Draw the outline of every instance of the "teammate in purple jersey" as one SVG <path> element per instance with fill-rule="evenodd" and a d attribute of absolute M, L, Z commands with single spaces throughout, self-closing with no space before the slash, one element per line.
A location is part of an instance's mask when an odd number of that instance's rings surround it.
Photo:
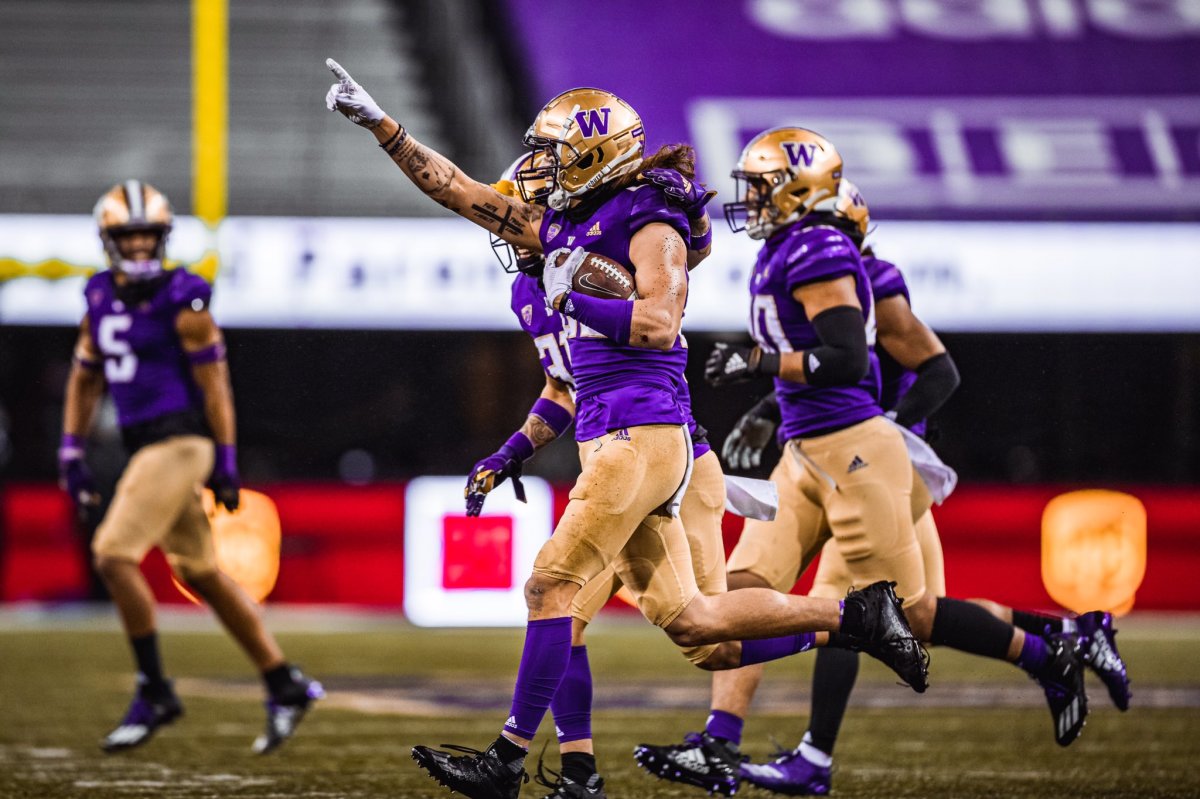
<path fill-rule="evenodd" d="M 157 645 L 154 598 L 138 566 L 150 548 L 163 550 L 175 574 L 211 606 L 223 624 L 261 672 L 268 693 L 266 730 L 253 744 L 254 752 L 269 753 L 292 735 L 312 701 L 324 696 L 320 685 L 289 664 L 245 591 L 218 569 L 208 520 L 199 491 L 208 481 L 219 501 L 232 511 L 238 508 L 240 483 L 236 465 L 235 418 L 222 334 L 208 310 L 212 290 L 204 280 L 182 268 L 164 271 L 165 245 L 174 218 L 166 196 L 147 184 L 131 179 L 108 190 L 96 205 L 95 216 L 110 268 L 91 277 L 84 291 L 87 305 L 66 390 L 62 443 L 58 455 L 62 483 L 80 509 L 100 500 L 85 460 L 87 434 L 106 385 L 112 394 L 124 442 L 131 457 L 92 543 L 96 568 L 116 604 L 138 668 L 137 691 L 125 717 L 101 744 L 110 753 L 143 744 L 162 726 L 182 715 L 182 707 L 163 671 Z"/>
<path fill-rule="evenodd" d="M 881 405 L 896 422 L 921 436 L 927 418 L 941 406 L 958 385 L 958 372 L 940 340 L 912 311 L 908 287 L 900 270 L 893 263 L 876 257 L 870 248 L 862 249 L 870 224 L 868 208 L 859 190 L 843 178 L 834 219 L 829 220 L 850 235 L 861 251 L 874 298 L 877 339 L 872 349 L 879 360 L 881 372 Z M 818 652 L 813 674 L 812 707 L 809 725 L 798 745 L 767 764 L 741 763 L 741 779 L 765 789 L 789 795 L 822 795 L 830 790 L 833 750 L 858 669 L 858 656 L 853 651 L 826 647 Z M 985 600 L 970 600 L 1033 635 L 1079 631 L 1090 639 L 1084 662 L 1102 679 L 1119 709 L 1128 708 L 1129 684 L 1126 670 L 1116 648 L 1111 614 L 1095 611 L 1073 619 L 1016 610 Z M 756 467 L 779 422 L 778 405 L 772 393 L 741 418 L 726 442 L 721 456 L 734 468 Z M 928 588 L 936 596 L 945 596 L 945 575 L 940 538 L 930 509 L 914 521 Z M 850 581 L 848 569 L 833 540 L 824 545 L 811 595 L 836 596 L 845 591 Z M 914 511 L 929 507 L 929 500 L 917 496 L 929 492 L 926 481 L 939 488 L 939 481 L 918 468 L 914 480 Z M 750 668 L 742 687 L 742 714 L 748 709 L 762 671 Z M 940 504 L 944 487 L 934 499 Z"/>
<path fill-rule="evenodd" d="M 854 240 L 833 223 L 843 163 L 833 144 L 812 131 L 787 126 L 760 133 L 744 148 L 733 176 L 740 186 L 737 201 L 724 207 L 730 226 L 764 242 L 750 280 L 752 349 L 718 344 L 706 364 L 706 376 L 715 386 L 744 381 L 758 375 L 773 375 L 781 413 L 779 436 L 785 454 L 771 476 L 780 492 L 780 510 L 773 522 L 749 521 L 728 562 L 730 589 L 767 586 L 787 592 L 828 539 L 835 541 L 854 585 L 893 579 L 915 634 L 923 641 L 1016 663 L 1044 685 L 1054 718 L 1056 740 L 1065 747 L 1079 734 L 1087 712 L 1082 676 L 1084 641 L 1078 634 L 1028 635 L 970 602 L 935 595 L 929 588 L 914 527 L 913 468 L 904 434 L 883 416 L 868 343 L 873 303 L 869 278 Z M 712 707 L 719 732 L 710 729 L 673 746 L 642 745 L 635 753 L 639 763 L 660 777 L 733 792 L 739 772 L 735 739 L 740 735 L 747 671 L 714 674 Z M 713 786 L 711 773 L 728 773 L 730 781 Z M 832 636 L 831 646 L 853 649 L 853 644 Z"/>
<path fill-rule="evenodd" d="M 501 734 L 486 751 L 463 754 L 416 746 L 412 755 L 437 781 L 471 797 L 513 797 L 519 793 L 528 747 L 567 670 L 571 646 L 571 605 L 580 588 L 614 562 L 619 579 L 637 598 L 640 610 L 705 668 L 730 668 L 796 653 L 811 646 L 815 631 L 838 631 L 857 640 L 915 684 L 924 685 L 925 665 L 886 582 L 852 593 L 841 601 L 791 597 L 764 590 L 705 596 L 696 587 L 686 536 L 675 515 L 691 469 L 691 449 L 677 392 L 687 354 L 678 335 L 687 294 L 687 241 L 693 233 L 684 214 L 668 205 L 661 189 L 636 183 L 636 172 L 679 159 L 683 147 L 666 148 L 648 159 L 644 155 L 644 129 L 636 113 L 617 96 L 595 89 L 575 89 L 552 100 L 538 115 L 524 142 L 550 162 L 517 177 L 519 182 L 546 180 L 544 208 L 527 195 L 521 201 L 464 175 L 455 165 L 415 140 L 333 61 L 328 63 L 338 80 L 327 93 L 325 105 L 370 130 L 402 172 L 431 198 L 514 245 L 547 254 L 543 283 L 552 307 L 588 328 L 571 350 L 577 393 L 576 432 L 583 469 L 552 538 L 541 548 L 525 590 L 530 618 L 510 714 Z M 587 254 L 584 245 L 625 265 L 635 278 L 636 300 L 600 300 L 570 291 L 574 270 Z M 652 578 L 666 570 L 674 576 L 669 587 Z"/>

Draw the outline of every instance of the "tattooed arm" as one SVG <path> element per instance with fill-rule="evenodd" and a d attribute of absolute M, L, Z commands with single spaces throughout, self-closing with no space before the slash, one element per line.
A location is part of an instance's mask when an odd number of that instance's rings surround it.
<path fill-rule="evenodd" d="M 654 223 L 639 229 L 630 242 L 629 257 L 635 267 L 635 280 L 638 299 L 634 301 L 629 340 L 633 346 L 665 350 L 673 348 L 679 334 L 687 293 L 687 246 L 674 228 L 662 223 Z"/>
<path fill-rule="evenodd" d="M 489 185 L 470 178 L 448 159 L 417 141 L 396 120 L 385 114 L 365 90 L 336 62 L 327 59 L 327 64 L 340 81 L 330 88 L 326 98 L 327 109 L 339 111 L 357 124 L 370 130 L 394 162 L 417 187 L 436 202 L 512 244 L 540 252 L 541 246 L 538 234 L 544 209 L 500 193 Z"/>
<path fill-rule="evenodd" d="M 547 374 L 546 383 L 539 397 L 539 405 L 543 409 L 548 409 L 552 413 L 540 412 L 531 412 L 519 431 L 527 436 L 533 445 L 535 451 L 550 443 L 566 431 L 558 429 L 563 419 L 574 419 L 575 405 L 567 385 L 561 381 Z M 553 408 L 540 404 L 543 400 L 559 406 L 565 415 L 558 415 Z M 548 420 L 542 417 L 555 414 L 559 418 Z"/>

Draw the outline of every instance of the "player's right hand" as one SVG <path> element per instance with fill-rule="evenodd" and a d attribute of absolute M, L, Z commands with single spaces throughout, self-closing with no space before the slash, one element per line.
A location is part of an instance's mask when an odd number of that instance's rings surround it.
<path fill-rule="evenodd" d="M 329 57 L 326 61 L 327 66 L 339 80 L 330 87 L 326 97 L 326 108 L 331 111 L 338 111 L 356 124 L 369 129 L 377 127 L 385 115 L 380 107 L 363 87 L 357 83 L 341 65 Z"/>
<path fill-rule="evenodd" d="M 761 415 L 761 403 L 749 410 L 741 417 L 725 440 L 722 450 L 722 458 L 728 467 L 733 469 L 746 470 L 760 466 L 764 450 L 773 439 L 778 421 Z"/>
<path fill-rule="evenodd" d="M 501 450 L 478 462 L 470 472 L 464 492 L 467 516 L 478 517 L 482 510 L 487 494 L 510 477 L 513 479 L 515 494 L 520 501 L 525 501 L 524 489 L 520 481 L 522 462 L 516 457 Z"/>
<path fill-rule="evenodd" d="M 718 193 L 714 190 L 708 190 L 698 182 L 690 180 L 674 169 L 660 167 L 647 170 L 640 175 L 647 181 L 660 187 L 670 203 L 680 208 L 690 220 L 702 217 L 707 203 Z"/>

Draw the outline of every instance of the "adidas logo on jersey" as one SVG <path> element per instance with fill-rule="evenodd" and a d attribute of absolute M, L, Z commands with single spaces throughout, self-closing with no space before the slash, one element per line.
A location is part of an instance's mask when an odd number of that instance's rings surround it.
<path fill-rule="evenodd" d="M 869 464 L 860 457 L 861 456 L 855 455 L 848 468 L 847 473 L 852 473 L 860 469 L 867 467 Z"/>
<path fill-rule="evenodd" d="M 747 367 L 747 363 L 740 353 L 734 352 L 727 361 L 724 370 L 726 374 L 730 374 L 736 371 L 744 369 Z"/>
<path fill-rule="evenodd" d="M 593 224 L 593 226 L 587 231 L 586 236 L 589 237 L 594 237 L 602 235 L 602 232 L 598 221 Z"/>

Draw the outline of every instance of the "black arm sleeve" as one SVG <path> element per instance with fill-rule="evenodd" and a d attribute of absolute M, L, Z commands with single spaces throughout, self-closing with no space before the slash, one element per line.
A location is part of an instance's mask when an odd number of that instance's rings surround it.
<path fill-rule="evenodd" d="M 819 387 L 850 385 L 857 383 L 866 375 L 868 367 L 868 349 L 865 324 L 861 310 L 850 306 L 837 306 L 823 311 L 811 320 L 822 345 L 804 352 L 804 373 L 807 384 Z"/>
<path fill-rule="evenodd" d="M 927 418 L 939 409 L 960 384 L 960 377 L 955 364 L 947 351 L 923 361 L 917 368 L 917 379 L 895 406 L 896 422 L 907 428 Z"/>

